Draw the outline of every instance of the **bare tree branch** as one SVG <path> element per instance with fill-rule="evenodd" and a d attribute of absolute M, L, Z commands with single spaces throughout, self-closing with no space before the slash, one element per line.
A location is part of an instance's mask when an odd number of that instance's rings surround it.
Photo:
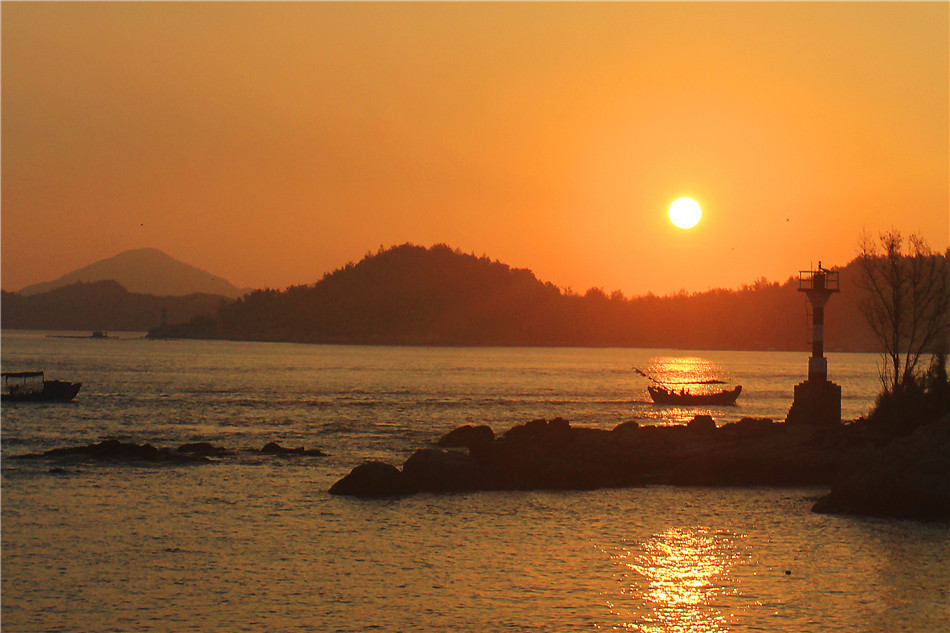
<path fill-rule="evenodd" d="M 946 340 L 950 326 L 950 272 L 947 255 L 935 254 L 919 235 L 910 235 L 905 248 L 904 238 L 898 230 L 880 233 L 876 241 L 864 234 L 860 246 L 860 259 L 863 276 L 860 285 L 865 295 L 861 302 L 862 309 L 873 332 L 882 345 L 883 362 L 880 368 L 880 377 L 885 391 L 896 392 L 902 390 L 915 378 L 920 360 L 925 354 L 936 351 L 936 347 Z"/>

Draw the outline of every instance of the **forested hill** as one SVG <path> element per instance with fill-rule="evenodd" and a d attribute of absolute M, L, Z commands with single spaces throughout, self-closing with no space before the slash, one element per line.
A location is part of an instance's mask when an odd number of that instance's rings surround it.
<path fill-rule="evenodd" d="M 152 330 L 150 336 L 157 337 L 361 344 L 670 347 L 700 349 L 809 350 L 805 301 L 793 277 L 783 284 L 760 281 L 737 290 L 714 290 L 702 293 L 626 298 L 616 292 L 609 295 L 597 288 L 577 295 L 538 280 L 532 272 L 454 250 L 443 244 L 427 248 L 407 244 L 379 252 L 328 274 L 314 285 L 291 287 L 284 291 L 259 290 L 222 305 L 217 315 Z M 826 310 L 825 341 L 828 350 L 873 350 L 875 345 L 857 307 L 857 291 L 852 287 L 856 271 L 854 264 L 841 271 L 841 294 L 833 298 Z"/>
<path fill-rule="evenodd" d="M 3 329 L 133 331 L 142 332 L 159 325 L 164 315 L 168 322 L 185 321 L 201 314 L 214 314 L 220 304 L 229 300 L 224 296 L 198 293 L 182 296 L 160 296 L 132 293 L 114 280 L 81 282 L 28 296 L 2 291 L 2 310 L 0 320 Z"/>

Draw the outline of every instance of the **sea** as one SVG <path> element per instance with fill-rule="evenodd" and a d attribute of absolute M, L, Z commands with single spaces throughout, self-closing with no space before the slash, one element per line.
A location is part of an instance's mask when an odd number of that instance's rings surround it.
<path fill-rule="evenodd" d="M 682 423 L 703 412 L 722 424 L 750 416 L 783 420 L 791 404 L 793 386 L 805 378 L 808 353 L 643 349 L 375 347 L 208 341 L 153 341 L 129 333 L 103 339 L 56 337 L 47 332 L 2 331 L 2 371 L 45 369 L 48 378 L 83 381 L 75 402 L 62 404 L 4 404 L 0 412 L 2 499 L 0 623 L 4 632 L 287 631 L 629 631 L 646 632 L 817 631 L 917 632 L 950 631 L 950 528 L 947 524 L 812 514 L 811 507 L 822 488 L 714 488 L 655 486 L 587 491 L 478 492 L 370 500 L 330 496 L 327 488 L 366 459 L 398 464 L 454 427 L 488 423 L 497 433 L 535 418 L 564 417 L 574 425 L 608 429 L 629 420 L 658 425 Z M 236 450 L 271 443 L 322 449 L 327 457 L 240 454 L 205 464 L 116 464 L 17 458 L 52 448 L 92 443 L 108 438 L 171 447 L 202 440 Z M 829 377 L 842 386 L 844 418 L 866 415 L 878 390 L 877 355 L 828 354 Z M 744 386 L 735 407 L 683 408 L 652 405 L 646 389 L 652 379 L 692 390 Z"/>

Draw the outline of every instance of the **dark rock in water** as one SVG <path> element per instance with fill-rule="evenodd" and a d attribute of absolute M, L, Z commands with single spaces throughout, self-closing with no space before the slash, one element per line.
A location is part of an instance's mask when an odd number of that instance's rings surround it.
<path fill-rule="evenodd" d="M 605 458 L 599 462 L 591 459 L 592 454 L 582 447 L 574 447 L 566 443 L 531 444 L 520 441 L 502 446 L 492 454 L 486 476 L 486 486 L 490 489 L 513 490 L 532 490 L 536 489 L 569 490 L 591 489 L 606 486 L 616 485 L 610 474 L 609 459 Z"/>
<path fill-rule="evenodd" d="M 49 468 L 48 472 L 51 474 L 60 475 L 66 475 L 79 474 L 83 472 L 80 469 L 72 470 L 57 466 Z"/>
<path fill-rule="evenodd" d="M 950 520 L 950 414 L 937 422 L 917 428 L 911 435 L 894 441 L 885 447 L 866 448 L 847 460 L 834 482 L 830 493 L 818 501 L 812 510 L 819 513 L 848 514 L 927 520 Z"/>
<path fill-rule="evenodd" d="M 357 466 L 347 475 L 334 484 L 329 490 L 330 494 L 363 497 L 384 497 L 400 495 L 407 492 L 402 479 L 402 474 L 395 466 L 377 461 L 370 461 Z"/>
<path fill-rule="evenodd" d="M 416 451 L 403 465 L 402 474 L 404 485 L 410 490 L 437 492 L 472 490 L 480 487 L 480 471 L 478 462 L 472 457 L 457 451 L 427 448 Z"/>
<path fill-rule="evenodd" d="M 734 423 L 728 423 L 721 427 L 726 433 L 741 437 L 762 437 L 784 429 L 786 425 L 774 424 L 772 420 L 768 418 L 761 418 L 745 417 Z"/>
<path fill-rule="evenodd" d="M 551 420 L 537 419 L 514 427 L 505 432 L 503 438 L 512 442 L 530 442 L 534 441 L 551 442 L 565 441 L 571 439 L 571 427 L 569 421 L 559 417 Z"/>
<path fill-rule="evenodd" d="M 612 429 L 612 432 L 619 433 L 625 433 L 633 431 L 637 431 L 641 426 L 637 420 L 629 420 L 619 424 Z"/>
<path fill-rule="evenodd" d="M 150 444 L 140 444 L 122 442 L 118 440 L 112 439 L 88 445 L 50 449 L 39 455 L 26 455 L 22 457 L 58 457 L 71 456 L 103 461 L 137 461 L 160 462 L 189 462 L 208 461 L 204 456 L 173 452 L 167 449 L 160 449 Z"/>
<path fill-rule="evenodd" d="M 79 446 L 56 448 L 48 450 L 40 454 L 19 455 L 18 458 L 69 457 L 102 461 L 143 461 L 159 463 L 191 463 L 210 462 L 209 457 L 235 456 L 238 452 L 206 442 L 196 442 L 183 444 L 174 449 L 163 447 L 158 448 L 150 444 L 138 444 L 112 439 L 108 439 L 97 443 Z M 248 448 L 243 451 L 266 454 L 279 455 L 326 456 L 324 452 L 318 449 L 294 448 L 286 448 L 274 442 L 270 442 L 260 449 Z"/>
<path fill-rule="evenodd" d="M 493 430 L 489 426 L 485 425 L 474 426 L 470 425 L 466 425 L 457 428 L 442 436 L 438 441 L 438 445 L 444 447 L 464 447 L 469 448 L 470 452 L 478 452 L 484 449 L 493 442 L 495 438 Z"/>
<path fill-rule="evenodd" d="M 684 441 L 673 443 L 667 460 L 670 474 L 666 481 L 678 485 L 735 486 L 798 486 L 829 485 L 840 467 L 845 451 L 840 447 L 817 445 L 812 441 L 813 429 L 805 426 L 774 424 L 768 419 L 756 420 L 749 418 L 747 422 L 726 424 L 715 431 L 715 442 L 710 442 L 705 435 L 687 433 Z"/>
<path fill-rule="evenodd" d="M 323 456 L 327 454 L 318 449 L 306 449 L 305 447 L 291 448 L 284 447 L 275 442 L 269 442 L 262 447 L 259 452 L 265 454 L 288 455 Z"/>
<path fill-rule="evenodd" d="M 548 422 L 546 419 L 535 419 L 511 428 L 503 434 L 503 438 L 508 440 L 529 439 L 538 437 L 546 433 Z"/>
<path fill-rule="evenodd" d="M 101 442 L 87 445 L 52 449 L 44 452 L 43 456 L 82 455 L 101 460 L 135 460 L 156 461 L 160 460 L 160 450 L 148 443 L 140 445 L 132 443 L 125 443 L 118 440 L 106 440 Z"/>
<path fill-rule="evenodd" d="M 575 427 L 561 417 L 553 420 L 537 419 L 515 427 L 488 442 L 488 432 L 465 426 L 446 436 L 441 442 L 470 446 L 469 453 L 428 448 L 417 451 L 406 461 L 401 472 L 394 467 L 376 463 L 374 471 L 359 474 L 356 470 L 333 487 L 336 494 L 357 494 L 361 496 L 476 490 L 581 489 L 656 484 L 727 486 L 776 486 L 830 485 L 845 456 L 863 445 L 864 430 L 812 428 L 806 425 L 775 424 L 769 419 L 748 419 L 718 427 L 710 416 L 697 416 L 687 425 L 663 426 L 641 426 L 632 420 L 609 430 Z M 474 438 L 481 438 L 481 448 L 475 452 L 471 447 L 479 444 Z"/>
<path fill-rule="evenodd" d="M 686 426 L 691 432 L 700 433 L 711 433 L 716 431 L 717 427 L 712 417 L 708 415 L 696 415 L 692 420 L 688 422 Z"/>
<path fill-rule="evenodd" d="M 216 446 L 208 442 L 196 442 L 194 443 L 187 443 L 180 446 L 175 450 L 179 453 L 185 453 L 204 456 L 216 456 L 233 455 L 234 452 L 223 447 Z"/>

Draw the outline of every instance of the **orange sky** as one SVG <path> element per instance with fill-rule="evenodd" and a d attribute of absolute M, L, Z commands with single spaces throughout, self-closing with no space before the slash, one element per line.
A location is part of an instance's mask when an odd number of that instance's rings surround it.
<path fill-rule="evenodd" d="M 634 294 L 740 286 L 762 276 L 779 282 L 812 263 L 843 264 L 853 258 L 862 229 L 918 232 L 941 251 L 950 238 L 950 3 L 470 3 L 2 3 L 2 287 L 10 290 L 55 277 L 126 249 L 153 247 L 247 288 L 308 283 L 382 245 L 444 243 L 535 271 L 541 279 L 582 292 L 592 286 Z M 675 229 L 665 216 L 669 203 L 684 195 L 700 201 L 705 217 L 694 230 Z"/>

